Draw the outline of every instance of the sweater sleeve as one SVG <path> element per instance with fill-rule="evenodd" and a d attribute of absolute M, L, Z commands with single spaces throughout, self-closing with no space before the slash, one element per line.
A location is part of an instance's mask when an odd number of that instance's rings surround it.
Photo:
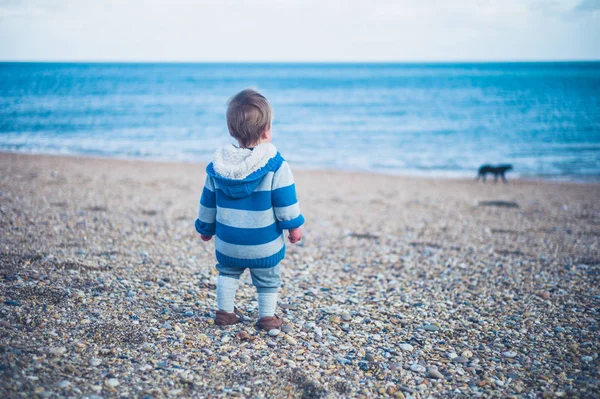
<path fill-rule="evenodd" d="M 197 232 L 203 235 L 212 236 L 215 234 L 216 224 L 216 197 L 214 183 L 211 177 L 207 176 L 201 197 L 199 206 L 198 217 L 195 222 L 195 227 Z"/>
<path fill-rule="evenodd" d="M 272 201 L 276 218 L 281 229 L 289 230 L 300 227 L 304 222 L 304 218 L 301 213 L 296 194 L 294 178 L 288 163 L 284 161 L 274 175 L 272 187 Z"/>

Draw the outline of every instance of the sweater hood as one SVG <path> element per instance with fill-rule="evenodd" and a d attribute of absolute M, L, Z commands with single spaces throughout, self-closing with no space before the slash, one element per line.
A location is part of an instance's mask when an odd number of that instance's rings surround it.
<path fill-rule="evenodd" d="M 264 176 L 271 171 L 276 171 L 281 165 L 283 159 L 273 144 L 269 143 L 265 143 L 257 146 L 252 149 L 242 148 L 238 148 L 231 144 L 226 145 L 220 148 L 215 152 L 213 161 L 207 166 L 206 170 L 207 174 L 216 180 L 220 189 L 227 195 L 234 198 L 242 198 L 250 195 L 255 189 L 261 181 Z"/>

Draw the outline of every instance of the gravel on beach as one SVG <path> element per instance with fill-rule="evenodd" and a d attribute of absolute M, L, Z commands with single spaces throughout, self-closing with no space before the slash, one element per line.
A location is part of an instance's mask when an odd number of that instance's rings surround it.
<path fill-rule="evenodd" d="M 331 171 L 295 171 L 299 200 L 306 222 L 301 245 L 290 245 L 282 266 L 282 285 L 278 310 L 286 323 L 276 332 L 258 331 L 254 325 L 257 314 L 256 292 L 246 272 L 235 301 L 244 316 L 243 323 L 224 328 L 214 326 L 216 272 L 213 241 L 203 244 L 193 227 L 204 179 L 204 165 L 1 153 L 0 166 L 0 397 L 131 397 L 372 398 L 440 398 L 487 397 L 543 398 L 566 397 L 596 398 L 600 396 L 600 184 L 512 180 L 509 184 L 477 183 L 472 180 L 446 180 Z"/>

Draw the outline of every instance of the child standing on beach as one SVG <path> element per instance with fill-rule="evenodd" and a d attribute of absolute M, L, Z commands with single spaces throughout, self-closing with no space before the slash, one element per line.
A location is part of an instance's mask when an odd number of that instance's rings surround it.
<path fill-rule="evenodd" d="M 200 201 L 199 214 L 194 226 L 204 241 L 209 241 L 216 234 L 215 244 L 218 274 L 217 287 L 217 309 L 215 324 L 223 326 L 239 322 L 240 318 L 234 305 L 235 295 L 240 276 L 246 268 L 250 270 L 252 281 L 258 292 L 258 327 L 267 330 L 280 327 L 283 321 L 275 312 L 279 287 L 281 283 L 279 262 L 285 257 L 283 230 L 289 230 L 288 238 L 291 243 L 299 242 L 303 236 L 300 227 L 304 222 L 297 200 L 293 176 L 290 167 L 272 143 L 272 109 L 266 98 L 254 90 L 246 89 L 234 96 L 229 102 L 226 116 L 229 134 L 237 140 L 238 146 L 229 144 L 217 150 L 211 163 L 206 168 L 207 176 Z"/>

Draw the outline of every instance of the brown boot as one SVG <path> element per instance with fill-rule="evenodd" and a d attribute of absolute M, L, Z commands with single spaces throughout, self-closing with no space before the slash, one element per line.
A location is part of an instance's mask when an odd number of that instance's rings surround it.
<path fill-rule="evenodd" d="M 260 318 L 257 323 L 258 327 L 264 330 L 268 331 L 273 329 L 277 329 L 281 327 L 283 323 L 283 319 L 277 315 L 273 315 L 275 316 L 268 316 Z"/>
<path fill-rule="evenodd" d="M 215 324 L 219 326 L 228 326 L 240 322 L 241 318 L 235 313 L 238 313 L 236 308 L 233 313 L 226 312 L 221 310 L 217 310 L 215 320 Z"/>

